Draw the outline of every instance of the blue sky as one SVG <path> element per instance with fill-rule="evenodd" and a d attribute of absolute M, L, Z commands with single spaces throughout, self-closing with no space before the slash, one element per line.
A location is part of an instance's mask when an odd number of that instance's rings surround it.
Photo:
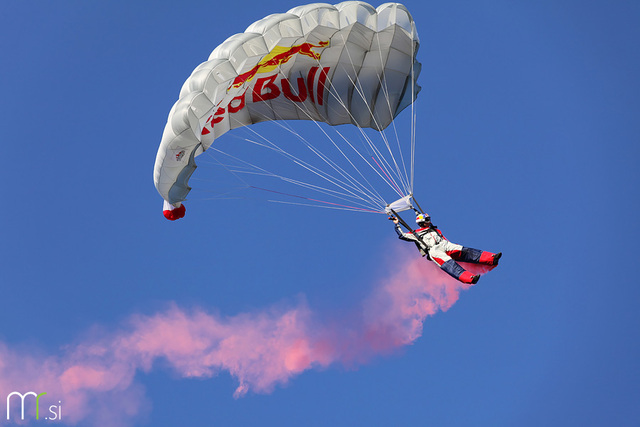
<path fill-rule="evenodd" d="M 269 393 L 251 393 L 234 400 L 237 381 L 224 371 L 212 378 L 183 378 L 160 361 L 134 377 L 147 405 L 133 416 L 122 416 L 125 409 L 114 404 L 108 412 L 87 416 L 82 423 L 96 425 L 111 414 L 133 425 L 272 425 L 595 426 L 640 424 L 640 346 L 638 341 L 640 285 L 636 257 L 640 121 L 639 3 L 620 1 L 468 1 L 430 2 L 406 2 L 419 28 L 422 91 L 415 106 L 419 115 L 415 196 L 452 241 L 505 254 L 500 266 L 461 296 L 449 310 L 426 319 L 422 336 L 411 345 L 357 366 L 334 365 L 304 372 Z M 296 304 L 302 298 L 311 309 L 326 316 L 356 307 L 380 278 L 393 273 L 387 257 L 401 246 L 385 216 L 286 206 L 249 199 L 207 201 L 194 190 L 186 218 L 171 224 L 160 215 L 162 201 L 152 183 L 154 157 L 168 113 L 188 75 L 219 43 L 266 15 L 291 9 L 298 2 L 132 2 L 7 1 L 0 3 L 0 47 L 2 54 L 0 128 L 4 159 L 0 174 L 2 185 L 0 340 L 5 347 L 32 357 L 60 355 L 89 335 L 112 334 L 135 314 L 152 315 L 174 304 L 229 316 Z M 0 390 L 0 402 L 10 390 Z"/>

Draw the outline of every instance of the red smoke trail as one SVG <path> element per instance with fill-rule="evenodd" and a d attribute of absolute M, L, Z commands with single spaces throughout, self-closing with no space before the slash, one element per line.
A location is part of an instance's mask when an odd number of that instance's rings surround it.
<path fill-rule="evenodd" d="M 149 372 L 159 361 L 183 377 L 211 377 L 222 371 L 227 371 L 240 382 L 233 396 L 239 397 L 250 391 L 265 393 L 304 371 L 316 367 L 326 367 L 337 363 L 351 366 L 363 363 L 376 355 L 387 354 L 411 343 L 421 336 L 423 323 L 427 317 L 448 309 L 457 301 L 460 291 L 469 287 L 447 276 L 432 263 L 417 257 L 414 252 L 405 252 L 391 268 L 393 273 L 376 285 L 368 298 L 344 319 L 328 323 L 310 310 L 303 301 L 290 309 L 274 309 L 225 317 L 198 310 L 186 310 L 174 305 L 166 310 L 153 315 L 133 315 L 122 329 L 113 332 L 97 334 L 65 349 L 62 356 L 32 356 L 0 344 L 0 390 L 38 390 L 47 392 L 47 399 L 63 402 L 65 425 L 79 422 L 118 426 L 127 425 L 147 407 L 142 387 L 133 380 L 138 371 Z"/>

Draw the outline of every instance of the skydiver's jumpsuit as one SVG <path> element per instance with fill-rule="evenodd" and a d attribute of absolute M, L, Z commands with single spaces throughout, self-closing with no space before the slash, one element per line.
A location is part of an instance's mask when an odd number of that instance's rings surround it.
<path fill-rule="evenodd" d="M 492 253 L 462 246 L 451 242 L 447 240 L 436 226 L 425 227 L 415 230 L 420 240 L 412 233 L 403 233 L 397 223 L 395 229 L 400 239 L 414 242 L 418 247 L 422 256 L 427 256 L 439 266 L 440 268 L 451 276 L 464 283 L 472 283 L 473 274 L 463 268 L 456 261 L 490 265 L 494 265 L 494 254 Z"/>

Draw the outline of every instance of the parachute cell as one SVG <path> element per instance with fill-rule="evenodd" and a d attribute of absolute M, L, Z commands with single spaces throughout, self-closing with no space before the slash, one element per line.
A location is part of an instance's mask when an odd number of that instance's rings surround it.
<path fill-rule="evenodd" d="M 190 191 L 188 181 L 196 167 L 195 158 L 209 148 L 215 139 L 232 129 L 268 120 L 312 120 L 334 125 L 349 124 L 379 130 L 385 129 L 402 109 L 411 104 L 420 89 L 415 81 L 421 69 L 416 57 L 419 41 L 414 22 L 408 10 L 402 4 L 386 3 L 376 9 L 364 2 L 348 1 L 336 5 L 314 4 L 296 7 L 287 12 L 268 16 L 250 25 L 244 33 L 234 35 L 213 50 L 208 60 L 197 67 L 183 85 L 179 99 L 170 111 L 156 158 L 154 180 L 157 189 L 166 202 L 177 208 Z"/>

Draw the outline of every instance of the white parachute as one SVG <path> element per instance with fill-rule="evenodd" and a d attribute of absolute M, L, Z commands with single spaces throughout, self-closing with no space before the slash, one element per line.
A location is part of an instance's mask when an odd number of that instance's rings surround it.
<path fill-rule="evenodd" d="M 413 103 L 420 89 L 416 82 L 421 67 L 416 58 L 419 42 L 415 24 L 407 8 L 397 3 L 387 3 L 376 8 L 361 1 L 348 1 L 334 5 L 319 3 L 296 7 L 285 13 L 273 14 L 250 25 L 244 33 L 235 34 L 214 49 L 207 61 L 198 66 L 184 84 L 178 100 L 170 111 L 156 158 L 154 173 L 155 186 L 165 201 L 165 214 L 170 220 L 185 215 L 182 203 L 190 191 L 189 180 L 196 168 L 196 157 L 212 147 L 215 140 L 230 130 L 265 121 L 308 120 L 334 126 L 348 124 L 381 132 L 391 124 L 398 113 Z M 369 165 L 380 170 L 379 175 L 392 186 L 400 198 L 410 195 L 413 186 L 414 122 L 413 113 L 410 150 L 410 173 L 394 159 L 392 145 L 384 138 L 385 150 L 371 145 L 368 150 L 372 155 L 363 156 L 347 139 L 333 143 L 342 155 L 349 149 Z M 374 211 L 383 212 L 388 203 L 374 191 L 368 189 L 369 184 L 354 183 L 354 174 L 339 169 L 335 194 L 365 193 Z M 304 182 L 288 179 L 304 187 Z M 292 160 L 308 168 L 303 161 Z M 325 163 L 332 164 L 331 159 L 323 159 Z M 384 156 L 388 150 L 391 159 Z M 363 133 L 365 141 L 371 139 Z"/>

